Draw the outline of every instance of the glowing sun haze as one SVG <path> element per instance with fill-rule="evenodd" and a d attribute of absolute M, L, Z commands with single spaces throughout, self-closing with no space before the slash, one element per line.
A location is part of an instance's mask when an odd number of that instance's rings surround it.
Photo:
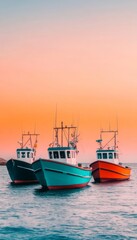
<path fill-rule="evenodd" d="M 60 0 L 45 1 L 41 0 L 20 1 L 16 0 L 6 0 L 0 2 L 0 78 L 1 76 L 0 87 L 1 91 L 0 104 L 1 113 L 0 120 L 0 157 L 7 159 L 16 156 L 17 141 L 21 139 L 22 132 L 32 131 L 36 130 L 40 134 L 38 143 L 37 156 L 47 156 L 47 148 L 52 139 L 52 131 L 55 121 L 55 111 L 57 105 L 57 120 L 58 126 L 62 120 L 67 125 L 74 124 L 78 126 L 80 134 L 79 141 L 79 159 L 82 161 L 93 161 L 95 158 L 95 153 L 97 146 L 96 139 L 98 139 L 100 128 L 106 129 L 110 126 L 112 129 L 116 129 L 118 120 L 119 140 L 119 145 L 121 161 L 132 162 L 136 161 L 137 135 L 137 69 L 136 65 L 137 61 L 137 1 L 100 0 L 96 1 L 70 0 L 66 1 Z"/>

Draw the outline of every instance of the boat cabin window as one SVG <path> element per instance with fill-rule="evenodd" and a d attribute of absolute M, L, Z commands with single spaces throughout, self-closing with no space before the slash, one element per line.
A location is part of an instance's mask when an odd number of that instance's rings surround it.
<path fill-rule="evenodd" d="M 109 153 L 109 159 L 113 159 L 113 153 Z"/>
<path fill-rule="evenodd" d="M 71 151 L 67 151 L 67 158 L 70 158 L 71 157 L 70 152 Z"/>
<path fill-rule="evenodd" d="M 25 152 L 22 152 L 22 158 L 25 158 Z"/>
<path fill-rule="evenodd" d="M 116 153 L 114 153 L 114 158 L 117 159 L 118 158 L 118 154 Z"/>
<path fill-rule="evenodd" d="M 20 158 L 20 152 L 17 152 L 17 158 Z"/>
<path fill-rule="evenodd" d="M 54 157 L 54 159 L 60 158 L 59 157 L 58 151 L 54 151 L 53 153 Z"/>
<path fill-rule="evenodd" d="M 102 154 L 101 153 L 97 153 L 97 157 L 98 159 L 102 159 Z"/>
<path fill-rule="evenodd" d="M 103 153 L 103 159 L 107 159 L 107 153 Z"/>
<path fill-rule="evenodd" d="M 52 156 L 52 152 L 50 150 L 49 154 L 49 158 L 52 159 L 53 157 Z"/>
<path fill-rule="evenodd" d="M 27 152 L 27 158 L 30 158 L 30 152 Z"/>
<path fill-rule="evenodd" d="M 60 158 L 65 158 L 65 151 L 60 151 Z"/>

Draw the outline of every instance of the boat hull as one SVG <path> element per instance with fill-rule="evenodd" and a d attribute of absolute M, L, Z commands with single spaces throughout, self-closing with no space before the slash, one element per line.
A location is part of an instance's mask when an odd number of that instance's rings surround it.
<path fill-rule="evenodd" d="M 13 159 L 9 159 L 11 160 L 7 161 L 6 166 L 10 177 L 12 182 L 15 184 L 29 184 L 38 183 L 38 181 L 35 175 L 34 171 L 32 167 L 32 164 L 19 160 Z"/>
<path fill-rule="evenodd" d="M 58 162 L 44 159 L 39 159 L 32 164 L 33 169 L 35 170 L 35 174 L 40 184 L 44 187 L 50 190 L 67 189 L 76 188 L 80 188 L 84 187 L 88 184 L 91 179 L 92 175 L 92 172 L 90 168 L 86 169 L 74 166 L 69 164 L 63 163 Z"/>
<path fill-rule="evenodd" d="M 92 174 L 95 181 L 96 182 L 108 182 L 119 181 L 128 180 L 130 178 L 131 170 L 129 167 L 125 167 L 121 165 L 119 165 L 112 163 L 98 160 L 90 164 L 90 165 L 92 168 Z"/>

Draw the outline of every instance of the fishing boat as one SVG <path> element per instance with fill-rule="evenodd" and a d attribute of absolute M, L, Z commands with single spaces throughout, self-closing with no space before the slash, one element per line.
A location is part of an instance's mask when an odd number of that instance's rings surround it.
<path fill-rule="evenodd" d="M 92 175 L 92 170 L 90 166 L 88 165 L 84 167 L 83 165 L 77 162 L 77 153 L 78 155 L 77 145 L 78 139 L 77 128 L 73 126 L 64 126 L 62 121 L 61 123 L 61 127 L 55 127 L 54 130 L 54 137 L 55 141 L 53 141 L 53 143 L 49 145 L 48 152 L 48 159 L 45 159 L 41 158 L 32 163 L 32 166 L 35 172 L 35 174 L 39 182 L 42 186 L 44 188 L 51 190 L 65 189 L 80 188 L 84 187 L 88 184 L 91 179 Z"/>
<path fill-rule="evenodd" d="M 12 183 L 17 184 L 27 184 L 38 183 L 38 181 L 35 175 L 34 171 L 32 167 L 32 163 L 35 161 L 36 157 L 37 139 L 37 138 L 39 134 L 33 133 L 28 133 L 23 133 L 22 136 L 22 141 L 17 143 L 21 144 L 20 145 L 20 148 L 16 149 L 17 157 L 16 159 L 11 158 L 11 159 L 7 161 L 6 165 L 9 175 L 11 179 Z"/>
<path fill-rule="evenodd" d="M 119 155 L 117 141 L 118 130 L 101 130 L 100 133 L 100 139 L 96 140 L 97 143 L 98 141 L 99 147 L 96 152 L 97 160 L 90 164 L 91 168 L 92 166 L 92 171 L 93 177 L 95 182 L 107 182 L 120 181 L 127 180 L 130 178 L 131 172 L 131 168 L 127 166 L 123 166 L 123 165 L 119 160 Z M 104 145 L 102 144 L 103 140 L 103 134 L 109 134 L 110 138 L 107 138 L 107 141 L 105 141 Z"/>

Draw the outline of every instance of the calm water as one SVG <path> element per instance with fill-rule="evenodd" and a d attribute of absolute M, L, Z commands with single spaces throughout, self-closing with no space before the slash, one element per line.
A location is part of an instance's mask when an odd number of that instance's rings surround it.
<path fill-rule="evenodd" d="M 101 240 L 103 239 L 118 240 L 137 239 L 137 164 L 129 164 L 132 168 L 132 175 L 131 180 L 117 183 L 105 184 L 95 184 L 92 179 L 90 184 L 85 188 L 77 190 L 42 191 L 40 185 L 16 186 L 11 185 L 7 170 L 5 166 L 0 166 L 0 240 L 4 239 L 9 240 L 9 239 L 14 240 L 24 239 L 28 240 L 33 239 L 49 240 L 53 239 L 74 240 L 83 240 L 94 239 Z"/>

